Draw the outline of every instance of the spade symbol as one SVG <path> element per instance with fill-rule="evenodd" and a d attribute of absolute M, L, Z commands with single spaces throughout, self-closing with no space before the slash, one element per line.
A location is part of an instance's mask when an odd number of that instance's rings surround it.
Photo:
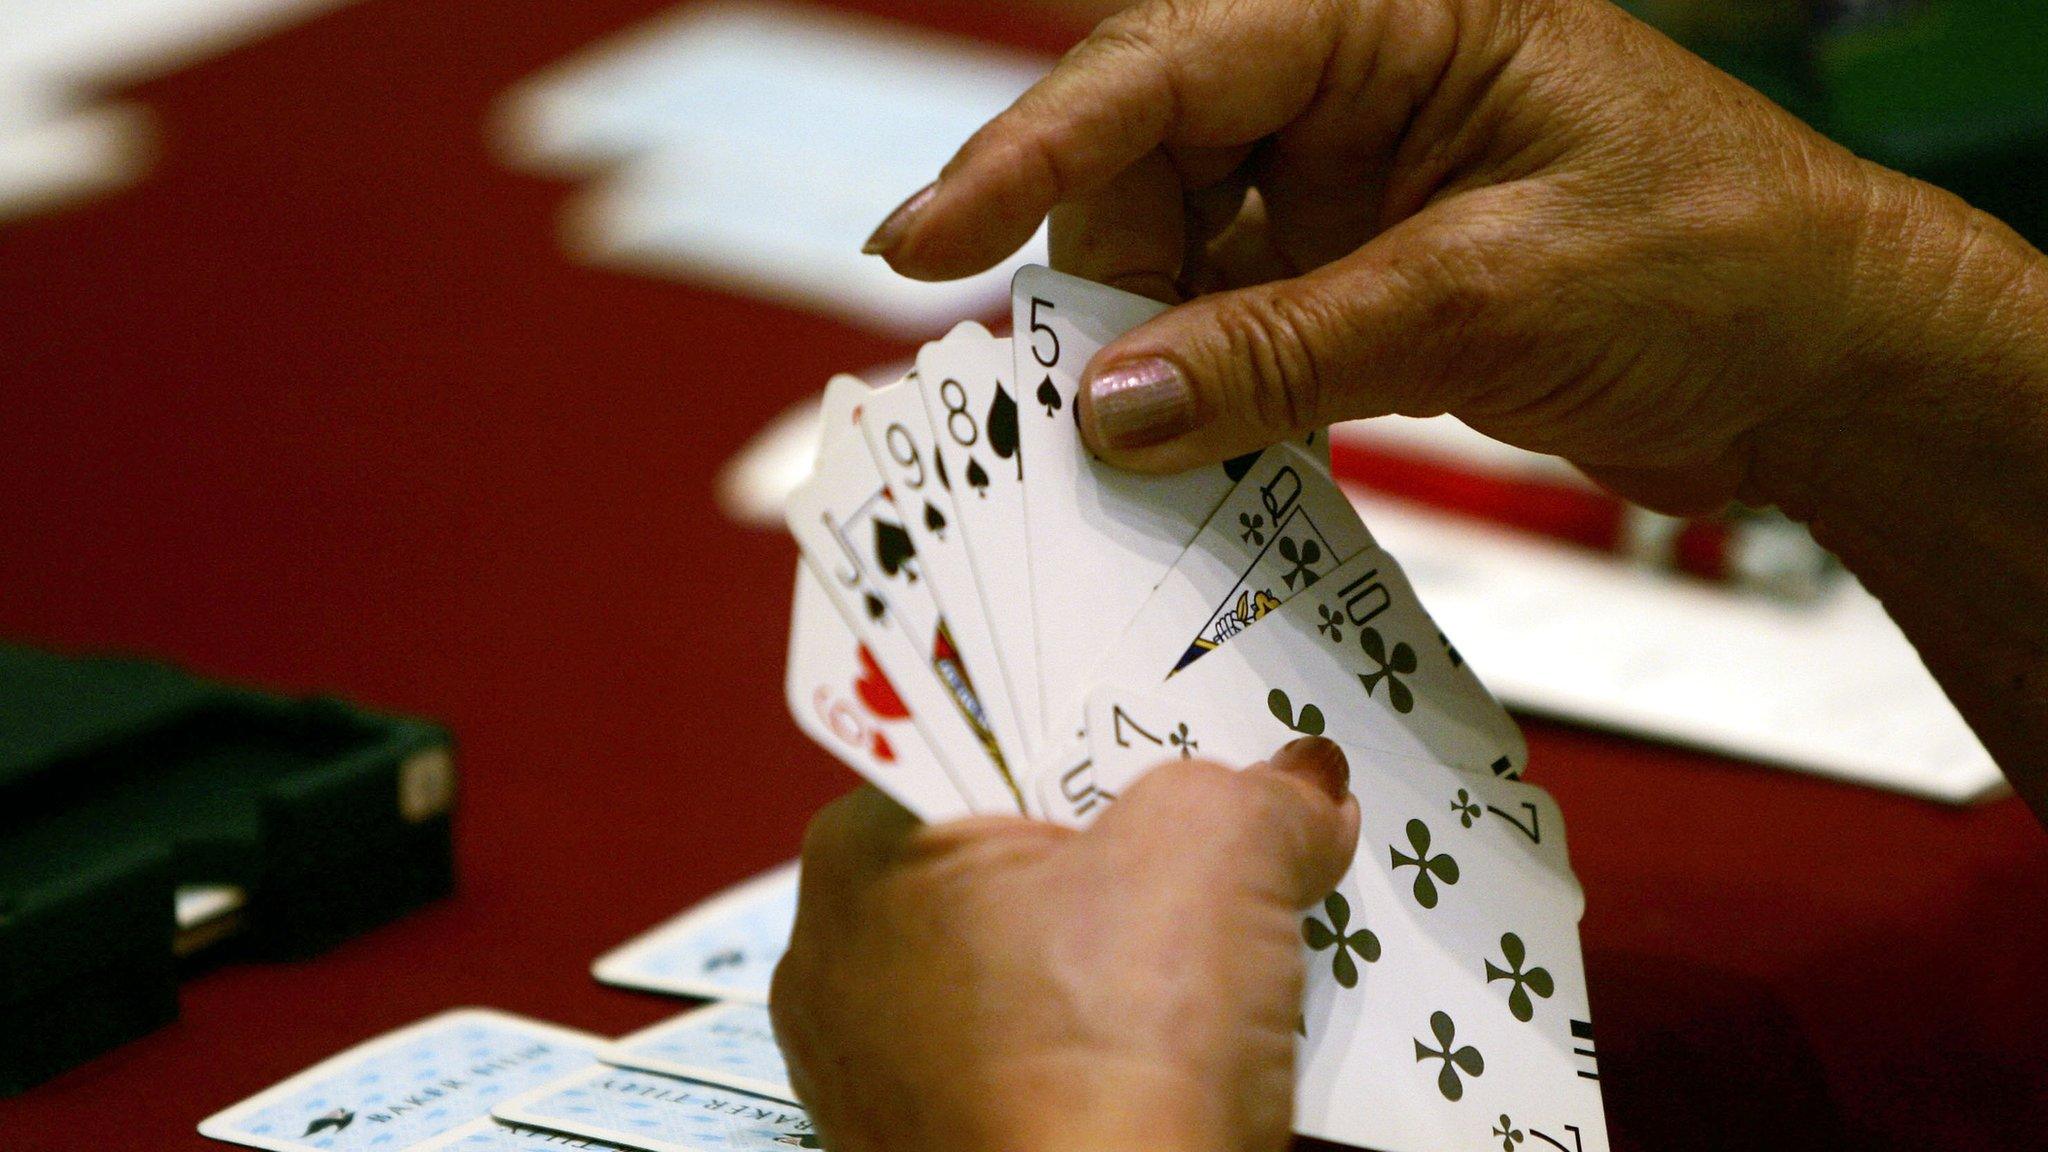
<path fill-rule="evenodd" d="M 870 620 L 880 621 L 885 611 L 885 605 L 881 598 L 872 592 L 864 594 L 864 605 Z"/>
<path fill-rule="evenodd" d="M 901 525 L 877 519 L 873 522 L 875 529 L 875 555 L 877 563 L 888 576 L 903 575 L 907 581 L 915 583 L 916 571 L 906 566 L 915 556 L 915 548 L 906 529 Z"/>
<path fill-rule="evenodd" d="M 924 521 L 926 528 L 936 536 L 943 540 L 943 534 L 947 523 L 944 514 L 928 501 L 925 506 Z"/>
<path fill-rule="evenodd" d="M 1064 406 L 1064 401 L 1048 374 L 1043 380 L 1036 393 L 1037 402 L 1045 408 L 1047 417 L 1051 417 Z"/>
<path fill-rule="evenodd" d="M 950 492 L 950 482 L 943 454 L 934 450 L 933 457 L 937 476 L 942 488 Z"/>
<path fill-rule="evenodd" d="M 976 494 L 985 498 L 990 478 L 978 460 L 970 456 L 967 474 L 968 483 L 976 490 Z"/>
<path fill-rule="evenodd" d="M 987 415 L 986 424 L 990 446 L 1000 459 L 1016 459 L 1020 481 L 1022 476 L 1022 461 L 1017 452 L 1019 440 L 1018 415 L 1016 401 L 999 382 Z"/>
<path fill-rule="evenodd" d="M 1251 469 L 1261 455 L 1261 451 L 1254 451 L 1225 461 L 1223 467 L 1229 480 L 1233 483 L 1240 481 Z"/>

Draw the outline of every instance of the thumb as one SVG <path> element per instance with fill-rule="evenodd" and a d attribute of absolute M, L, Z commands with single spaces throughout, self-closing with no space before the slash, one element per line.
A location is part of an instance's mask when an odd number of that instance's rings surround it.
<path fill-rule="evenodd" d="M 1176 472 L 1240 455 L 1335 422 L 1388 414 L 1433 415 L 1457 408 L 1483 387 L 1488 363 L 1508 365 L 1517 342 L 1512 333 L 1530 330 L 1525 312 L 1544 295 L 1534 290 L 1531 229 L 1526 213 L 1499 211 L 1503 188 L 1471 192 L 1410 218 L 1344 258 L 1297 277 L 1198 298 L 1166 312 L 1101 349 L 1085 370 L 1078 404 L 1081 429 L 1091 451 L 1112 464 L 1144 472 Z"/>
<path fill-rule="evenodd" d="M 1140 884 L 1147 890 L 1165 890 L 1177 886 L 1211 894 L 1229 886 L 1295 909 L 1308 906 L 1328 895 L 1350 865 L 1361 823 L 1357 801 L 1349 792 L 1349 769 L 1343 750 L 1326 738 L 1301 738 L 1282 748 L 1270 761 L 1238 772 L 1201 760 L 1171 762 L 1140 778 L 1095 824 L 1088 837 L 1127 861 L 1116 873 L 1132 877 L 1148 870 L 1156 875 Z"/>

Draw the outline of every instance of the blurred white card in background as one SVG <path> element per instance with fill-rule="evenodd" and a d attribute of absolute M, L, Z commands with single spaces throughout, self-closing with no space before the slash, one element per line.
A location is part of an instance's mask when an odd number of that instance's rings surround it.
<path fill-rule="evenodd" d="M 571 203 L 563 228 L 568 245 L 591 260 L 694 281 L 834 315 L 893 334 L 931 336 L 961 318 L 1000 310 L 1016 267 L 1044 258 L 1042 233 L 1009 261 L 982 276 L 941 285 L 908 281 L 859 249 L 869 233 L 902 200 L 933 178 L 958 145 L 1045 72 L 1051 61 L 912 28 L 808 7 L 737 3 L 689 6 L 552 67 L 509 93 L 501 110 L 502 147 L 520 165 L 556 174 L 594 177 L 594 184 Z"/>
<path fill-rule="evenodd" d="M 2004 793 L 2005 779 L 1877 601 L 1847 577 L 1813 601 L 1797 602 L 1720 587 L 1682 575 L 1654 572 L 1533 536 L 1372 494 L 1347 483 L 1354 504 L 1383 546 L 1401 556 L 1415 588 L 1461 653 L 1500 699 L 1515 708 L 1951 803 L 1969 803 Z"/>
<path fill-rule="evenodd" d="M 137 81 L 226 50 L 288 23 L 336 6 L 343 0 L 0 0 L 0 219 L 127 183 L 143 170 L 155 142 L 147 111 L 134 105 L 94 101 L 93 90 Z"/>
<path fill-rule="evenodd" d="M 1401 559 L 1415 590 L 1482 680 L 1508 707 L 1948 803 L 1969 803 L 2004 794 L 2005 779 L 1877 601 L 1845 575 L 1800 600 L 1712 583 L 1374 492 L 1347 475 L 1347 442 L 1391 445 L 1487 476 L 1583 482 L 1568 465 L 1430 421 L 1389 418 L 1342 426 L 1331 433 L 1337 475 L 1377 541 Z M 778 526 L 782 496 L 806 475 L 815 450 L 816 422 L 787 414 L 729 463 L 720 480 L 721 504 L 738 520 Z M 1540 782 L 1540 758 L 1530 768 Z"/>

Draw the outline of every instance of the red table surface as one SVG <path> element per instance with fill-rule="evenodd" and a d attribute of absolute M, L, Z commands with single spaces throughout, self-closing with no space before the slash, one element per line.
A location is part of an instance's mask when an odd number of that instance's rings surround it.
<path fill-rule="evenodd" d="M 903 355 L 904 345 L 777 307 L 570 262 L 555 239 L 567 188 L 511 171 L 492 155 L 484 129 L 493 100 L 522 75 L 663 8 L 652 0 L 370 0 L 137 90 L 161 116 L 162 155 L 128 192 L 0 230 L 0 636 L 71 648 L 133 650 L 286 691 L 324 691 L 449 722 L 463 743 L 456 896 L 305 963 L 215 969 L 186 985 L 180 1021 L 0 1106 L 0 1150 L 202 1149 L 198 1119 L 353 1042 L 451 1005 L 488 1004 L 614 1034 L 676 1012 L 677 1002 L 597 986 L 586 970 L 598 953 L 721 887 L 793 854 L 808 813 L 854 781 L 788 723 L 779 694 L 793 548 L 783 537 L 726 523 L 710 499 L 714 471 L 770 416 L 838 370 Z M 1543 722 L 1529 724 L 1534 777 L 1562 801 L 1589 906 L 1583 923 L 1607 1106 L 1617 1149 L 2042 1148 L 2048 1137 L 2048 838 L 2016 801 L 1957 810 Z M 1075 31 L 985 6 L 878 0 L 872 10 L 1047 50 Z"/>

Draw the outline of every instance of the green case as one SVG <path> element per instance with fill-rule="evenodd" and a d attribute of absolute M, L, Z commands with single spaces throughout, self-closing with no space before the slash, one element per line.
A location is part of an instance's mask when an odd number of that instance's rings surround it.
<path fill-rule="evenodd" d="M 198 942 L 178 934 L 172 906 L 179 887 L 230 885 L 245 896 L 230 935 L 207 953 L 220 958 L 278 959 L 308 956 L 452 890 L 450 825 L 454 778 L 448 733 L 429 723 L 368 713 L 328 699 L 288 700 L 199 680 L 162 665 L 115 659 L 74 660 L 0 645 L 0 1094 L 15 1092 L 175 1018 L 181 948 Z"/>

